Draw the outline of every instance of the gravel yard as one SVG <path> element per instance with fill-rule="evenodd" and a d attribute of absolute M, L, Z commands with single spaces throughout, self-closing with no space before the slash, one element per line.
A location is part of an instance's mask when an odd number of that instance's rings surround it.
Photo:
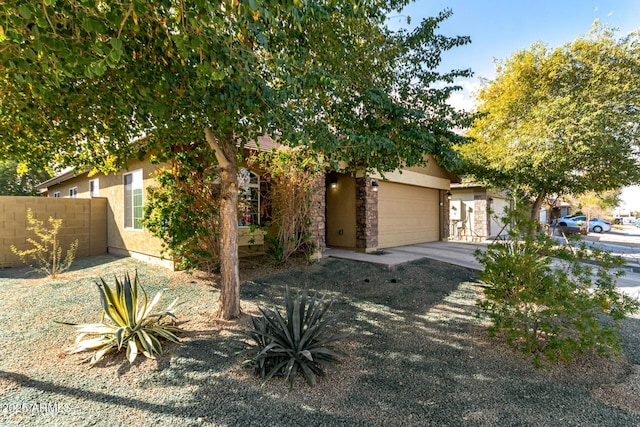
<path fill-rule="evenodd" d="M 587 353 L 574 364 L 535 369 L 530 360 L 489 337 L 474 305 L 478 295 L 473 271 L 430 260 L 415 261 L 392 270 L 358 262 L 328 259 L 313 265 L 299 264 L 287 270 L 264 269 L 247 262 L 243 270 L 242 307 L 245 315 L 235 322 L 214 321 L 219 285 L 203 276 L 174 273 L 130 259 L 105 256 L 75 260 L 74 269 L 53 281 L 28 275 L 28 268 L 0 270 L 0 426 L 28 425 L 49 426 L 299 426 L 640 426 L 640 320 L 630 317 L 623 324 L 624 353 L 618 361 Z M 257 314 L 256 304 L 281 304 L 285 284 L 296 290 L 304 287 L 330 294 L 334 298 L 335 330 L 351 332 L 340 348 L 350 356 L 343 358 L 339 373 L 330 373 L 312 389 L 300 379 L 291 393 L 285 380 L 274 379 L 261 388 L 261 381 L 241 365 L 245 357 L 241 332 L 249 326 L 249 315 Z M 182 345 L 164 344 L 165 353 L 155 361 L 139 357 L 131 366 L 121 354 L 108 356 L 92 369 L 81 362 L 88 354 L 66 356 L 63 352 L 75 339 L 73 329 L 53 321 L 88 322 L 99 321 L 100 309 L 95 281 L 101 275 L 110 283 L 113 277 L 136 269 L 149 296 L 166 287 L 160 308 L 180 297 L 176 313 L 183 328 Z"/>

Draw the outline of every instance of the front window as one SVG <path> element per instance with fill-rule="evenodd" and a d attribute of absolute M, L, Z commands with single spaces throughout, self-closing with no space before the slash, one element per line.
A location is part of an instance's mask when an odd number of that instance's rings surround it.
<path fill-rule="evenodd" d="M 76 187 L 72 187 L 74 188 L 69 189 L 69 197 L 73 198 L 77 198 L 78 190 L 78 188 Z"/>
<path fill-rule="evenodd" d="M 60 198 L 61 196 L 61 195 L 60 191 L 56 191 L 58 192 L 54 192 L 53 195 L 54 198 Z"/>
<path fill-rule="evenodd" d="M 238 200 L 238 225 L 243 226 L 260 225 L 260 180 L 258 175 L 246 169 L 241 169 L 238 175 L 238 185 L 239 189 Z"/>
<path fill-rule="evenodd" d="M 124 227 L 137 230 L 142 230 L 143 204 L 142 170 L 138 170 L 124 175 Z"/>
<path fill-rule="evenodd" d="M 90 197 L 99 197 L 99 183 L 98 179 L 94 179 L 89 181 L 89 189 Z"/>

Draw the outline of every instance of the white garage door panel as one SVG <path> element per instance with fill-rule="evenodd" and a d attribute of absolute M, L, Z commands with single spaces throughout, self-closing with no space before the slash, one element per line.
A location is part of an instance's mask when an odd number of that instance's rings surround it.
<path fill-rule="evenodd" d="M 382 248 L 433 241 L 439 240 L 439 194 L 438 190 L 396 183 L 380 182 L 378 205 L 378 246 Z"/>
<path fill-rule="evenodd" d="M 502 219 L 505 215 L 505 208 L 509 206 L 509 202 L 504 199 L 498 198 L 494 198 L 491 207 L 492 212 L 491 214 L 490 231 L 490 236 L 497 236 L 500 231 L 502 235 L 506 235 L 510 229 L 504 227 L 504 222 L 503 224 Z"/>

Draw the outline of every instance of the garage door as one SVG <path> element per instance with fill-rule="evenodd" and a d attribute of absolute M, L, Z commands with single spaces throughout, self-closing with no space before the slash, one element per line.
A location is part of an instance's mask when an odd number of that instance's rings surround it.
<path fill-rule="evenodd" d="M 439 190 L 403 184 L 380 182 L 378 200 L 378 246 L 382 248 L 434 241 L 440 240 Z"/>
<path fill-rule="evenodd" d="M 494 198 L 490 207 L 492 212 L 491 213 L 491 219 L 490 226 L 489 235 L 493 237 L 497 236 L 498 234 L 505 235 L 509 233 L 509 228 L 505 226 L 502 220 L 505 215 L 505 208 L 509 207 L 509 201 L 501 198 Z"/>

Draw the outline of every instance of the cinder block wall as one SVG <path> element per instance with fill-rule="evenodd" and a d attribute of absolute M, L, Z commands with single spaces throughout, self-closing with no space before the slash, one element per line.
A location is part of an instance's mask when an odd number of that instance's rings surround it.
<path fill-rule="evenodd" d="M 11 244 L 22 250 L 29 249 L 33 247 L 26 239 L 30 237 L 39 240 L 32 231 L 27 231 L 28 224 L 26 216 L 27 209 L 31 208 L 35 218 L 45 222 L 45 227 L 49 227 L 48 218 L 52 217 L 64 220 L 59 235 L 64 257 L 71 243 L 75 240 L 79 241 L 76 257 L 93 256 L 107 253 L 107 199 L 103 198 L 80 199 L 13 196 L 0 196 L 0 267 L 7 267 L 23 265 L 18 257 L 11 252 Z"/>

